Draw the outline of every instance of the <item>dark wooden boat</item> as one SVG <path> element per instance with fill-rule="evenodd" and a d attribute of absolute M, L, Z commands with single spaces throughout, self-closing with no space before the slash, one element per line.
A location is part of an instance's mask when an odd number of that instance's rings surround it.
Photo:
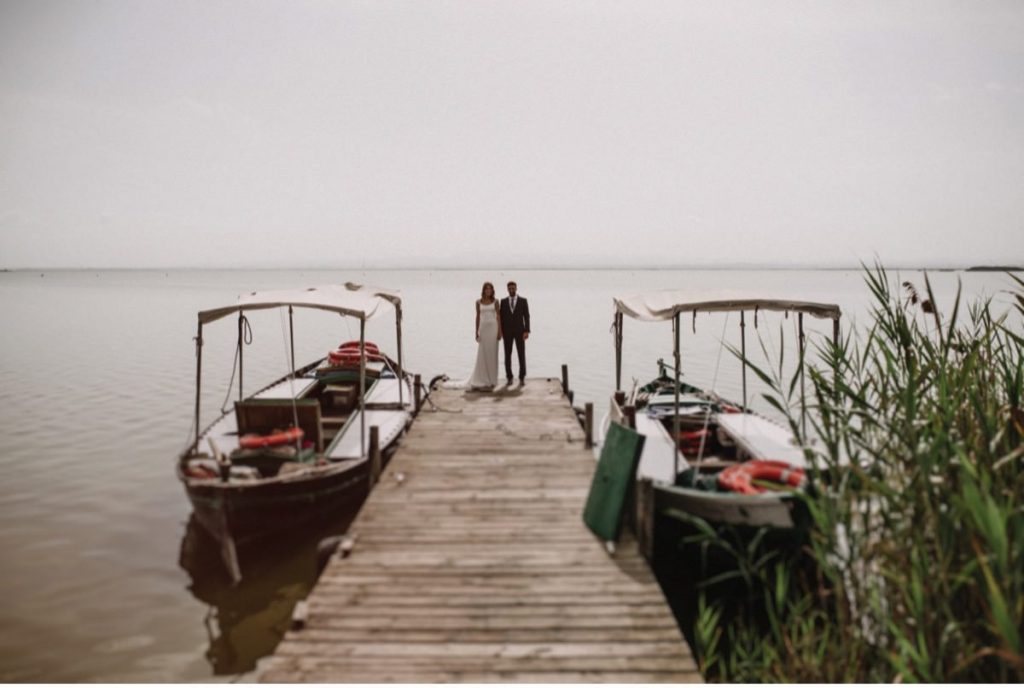
<path fill-rule="evenodd" d="M 303 291 L 254 293 L 241 296 L 234 306 L 200 312 L 197 351 L 196 429 L 199 425 L 202 331 L 206 324 L 237 312 L 239 319 L 238 370 L 240 395 L 233 407 L 200 432 L 178 460 L 176 471 L 191 501 L 197 522 L 221 544 L 223 559 L 234 579 L 240 578 L 236 548 L 272 536 L 286 534 L 362 500 L 368 492 L 371 474 L 383 466 L 413 416 L 413 395 L 409 380 L 401 365 L 401 301 L 396 293 L 348 285 L 323 287 Z M 290 317 L 294 308 L 314 308 L 360 319 L 360 340 L 340 346 L 343 356 L 328 356 L 301 367 L 248 396 L 242 396 L 242 350 L 246 311 L 287 307 Z M 397 361 L 379 351 L 376 345 L 365 341 L 365 320 L 388 308 L 394 308 L 399 352 Z"/>

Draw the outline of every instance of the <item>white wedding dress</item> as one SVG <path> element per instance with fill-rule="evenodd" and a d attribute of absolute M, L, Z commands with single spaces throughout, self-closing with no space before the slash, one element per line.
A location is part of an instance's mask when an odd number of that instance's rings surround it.
<path fill-rule="evenodd" d="M 475 368 L 467 384 L 468 389 L 493 389 L 498 383 L 498 317 L 496 303 L 484 304 L 477 302 L 479 317 L 479 337 L 478 350 Z"/>

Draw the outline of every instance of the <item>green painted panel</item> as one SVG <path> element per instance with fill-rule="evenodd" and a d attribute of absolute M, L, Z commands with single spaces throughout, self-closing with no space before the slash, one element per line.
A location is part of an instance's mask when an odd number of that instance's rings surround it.
<path fill-rule="evenodd" d="M 583 517 L 589 529 L 605 541 L 617 541 L 622 519 L 622 511 L 628 492 L 633 484 L 637 467 L 644 443 L 644 436 L 616 423 L 611 423 L 606 437 L 592 482 Z"/>

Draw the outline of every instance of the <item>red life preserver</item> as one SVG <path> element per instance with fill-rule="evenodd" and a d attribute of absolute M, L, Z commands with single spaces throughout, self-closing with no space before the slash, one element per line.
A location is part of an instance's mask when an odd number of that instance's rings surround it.
<path fill-rule="evenodd" d="M 710 431 L 706 429 L 697 429 L 699 430 L 683 431 L 679 433 L 678 439 L 680 450 L 685 454 L 691 455 L 699 453 L 702 442 L 706 448 L 710 441 Z"/>
<path fill-rule="evenodd" d="M 328 354 L 328 359 L 333 365 L 346 366 L 358 366 L 360 362 L 360 342 L 354 340 L 341 343 L 339 347 Z M 378 347 L 375 343 L 367 341 L 364 345 L 367 361 L 380 362 L 385 362 L 385 358 L 380 352 Z"/>
<path fill-rule="evenodd" d="M 725 490 L 750 495 L 762 494 L 767 489 L 753 484 L 754 480 L 768 481 L 794 488 L 799 488 L 804 484 L 806 479 L 804 470 L 793 466 L 783 461 L 771 460 L 752 460 L 736 465 L 730 466 L 717 475 L 718 486 Z"/>
<path fill-rule="evenodd" d="M 356 340 L 341 343 L 338 347 L 339 350 L 344 349 L 358 349 L 360 343 Z M 379 348 L 375 343 L 367 341 L 365 343 L 365 347 L 368 352 L 379 354 Z"/>
<path fill-rule="evenodd" d="M 239 441 L 240 446 L 244 449 L 256 449 L 283 445 L 292 443 L 301 440 L 304 435 L 303 429 L 297 427 L 293 427 L 286 430 L 273 433 L 266 435 L 248 434 L 241 437 Z"/>

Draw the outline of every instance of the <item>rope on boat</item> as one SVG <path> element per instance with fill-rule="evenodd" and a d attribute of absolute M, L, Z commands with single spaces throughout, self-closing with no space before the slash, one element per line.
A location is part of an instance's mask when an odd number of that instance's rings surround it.
<path fill-rule="evenodd" d="M 462 413 L 464 409 L 458 409 L 456 410 L 443 408 L 434 403 L 430 398 L 436 384 L 440 381 L 445 381 L 451 379 L 444 373 L 436 376 L 430 380 L 429 384 L 425 385 L 421 382 L 420 386 L 426 390 L 426 396 L 422 399 L 429 404 L 433 412 Z"/>
<path fill-rule="evenodd" d="M 221 414 L 228 413 L 227 403 L 231 396 L 233 381 L 238 368 L 239 358 L 242 346 L 252 344 L 253 338 L 251 327 L 247 318 L 244 314 L 240 314 L 243 330 L 243 335 L 236 348 L 231 377 L 227 389 L 227 393 L 221 407 Z"/>

